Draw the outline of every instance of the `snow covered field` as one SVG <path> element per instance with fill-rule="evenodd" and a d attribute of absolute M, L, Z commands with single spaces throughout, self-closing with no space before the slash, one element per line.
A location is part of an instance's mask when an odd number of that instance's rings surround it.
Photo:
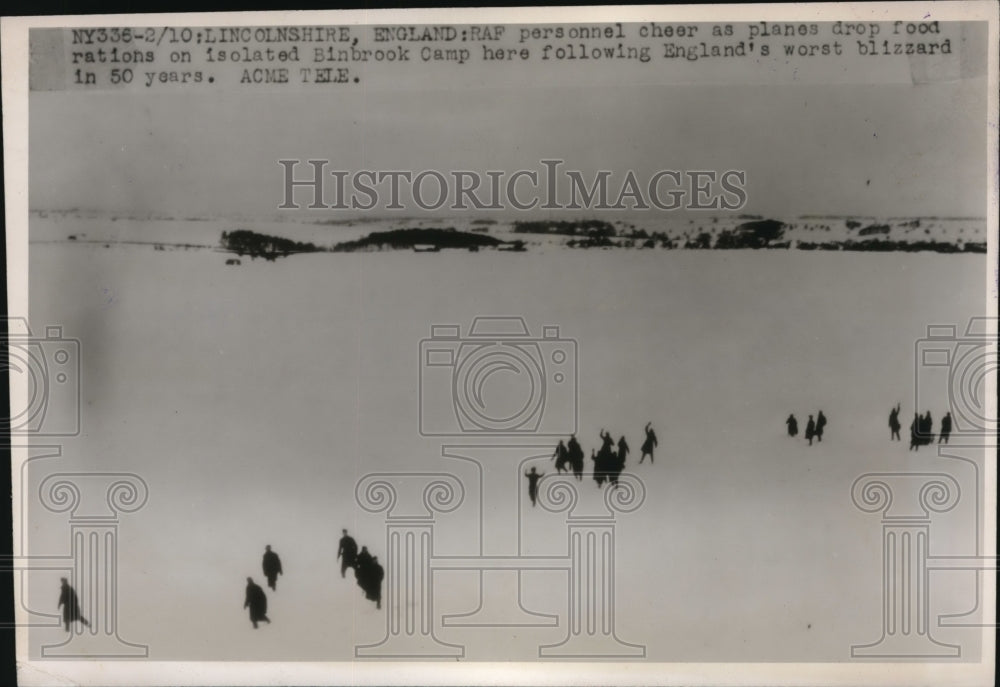
<path fill-rule="evenodd" d="M 646 484 L 646 503 L 617 519 L 617 633 L 625 641 L 647 645 L 647 659 L 661 661 L 842 661 L 850 656 L 850 645 L 878 640 L 881 614 L 881 534 L 878 516 L 859 512 L 851 502 L 850 485 L 864 472 L 960 470 L 927 448 L 915 455 L 888 439 L 887 414 L 899 400 L 905 427 L 914 409 L 914 344 L 931 324 L 965 322 L 984 311 L 984 255 L 754 251 L 583 251 L 312 254 L 226 267 L 224 254 L 205 249 L 155 251 L 152 246 L 110 242 L 124 236 L 213 246 L 228 224 L 166 221 L 121 228 L 85 220 L 33 226 L 30 260 L 32 325 L 58 324 L 81 342 L 82 435 L 65 442 L 63 458 L 39 462 L 31 485 L 55 470 L 134 471 L 150 485 L 148 505 L 121 518 L 119 545 L 119 633 L 124 639 L 149 645 L 154 660 L 351 660 L 355 645 L 378 642 L 385 633 L 384 614 L 337 572 L 336 545 L 342 526 L 385 560 L 385 521 L 357 507 L 353 489 L 362 475 L 380 471 L 454 471 L 466 484 L 467 504 L 437 519 L 436 553 L 475 554 L 475 489 L 467 467 L 441 456 L 441 442 L 418 434 L 419 343 L 436 323 L 469 326 L 476 316 L 521 315 L 535 334 L 548 324 L 578 343 L 578 434 L 588 457 L 601 427 L 626 436 L 633 449 L 626 468 Z M 474 573 L 442 573 L 436 581 L 435 633 L 442 641 L 465 644 L 469 660 L 531 660 L 539 645 L 559 642 L 566 628 L 442 628 L 442 614 L 470 612 L 478 605 Z M 508 480 L 487 483 L 486 500 L 510 506 L 486 513 L 492 527 L 519 527 L 527 554 L 562 555 L 566 547 L 564 516 L 529 507 L 514 462 Z M 269 598 L 271 623 L 254 632 L 242 608 L 245 577 L 258 579 L 265 543 L 280 553 L 286 572 Z M 566 616 L 565 580 L 556 573 L 525 573 L 522 603 L 533 611 Z M 67 518 L 36 506 L 30 511 L 33 555 L 66 550 Z M 932 614 L 966 611 L 976 603 L 972 577 L 939 575 L 932 596 Z M 966 505 L 937 519 L 930 547 L 949 554 L 973 547 Z M 785 437 L 784 419 L 793 411 L 801 423 L 821 408 L 830 420 L 822 445 Z M 29 606 L 55 612 L 59 573 L 32 574 Z M 644 423 L 651 420 L 661 440 L 654 465 L 636 465 Z M 937 629 L 938 640 L 963 644 L 963 657 L 978 656 L 975 629 Z M 934 388 L 927 397 L 936 423 L 948 407 L 947 389 Z M 60 628 L 32 631 L 32 652 L 65 636 Z M 600 498 L 587 470 L 580 499 Z M 59 232 L 87 235 L 94 243 L 67 241 Z"/>

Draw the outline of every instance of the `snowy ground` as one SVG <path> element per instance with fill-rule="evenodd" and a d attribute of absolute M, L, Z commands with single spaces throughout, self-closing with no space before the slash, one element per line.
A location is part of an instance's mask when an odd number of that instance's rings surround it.
<path fill-rule="evenodd" d="M 81 219 L 39 224 L 31 248 L 31 317 L 34 327 L 56 324 L 81 341 L 82 435 L 66 441 L 63 458 L 41 463 L 32 485 L 54 470 L 135 471 L 150 485 L 149 504 L 139 512 L 121 517 L 118 630 L 124 639 L 150 645 L 150 658 L 201 660 L 350 660 L 356 644 L 377 643 L 385 633 L 384 615 L 336 572 L 336 541 L 343 526 L 384 559 L 385 522 L 355 505 L 354 484 L 370 471 L 453 471 L 471 486 L 468 470 L 441 456 L 441 442 L 418 435 L 419 343 L 438 322 L 468 326 L 476 315 L 521 315 L 534 331 L 553 323 L 579 344 L 579 435 L 588 456 L 602 427 L 626 436 L 637 453 L 643 424 L 652 420 L 661 440 L 655 465 L 627 465 L 647 486 L 644 506 L 617 519 L 617 633 L 622 640 L 645 644 L 650 661 L 842 661 L 852 645 L 876 640 L 880 632 L 881 562 L 879 516 L 859 512 L 850 501 L 850 484 L 865 471 L 959 471 L 926 449 L 916 456 L 888 440 L 887 413 L 900 400 L 905 420 L 914 410 L 914 343 L 931 323 L 964 323 L 984 311 L 984 255 L 657 251 L 316 254 L 226 268 L 223 255 L 207 249 L 155 251 L 152 246 L 110 242 L 115 236 L 214 246 L 224 223 L 153 221 L 138 226 Z M 440 627 L 441 614 L 472 611 L 478 603 L 473 574 L 450 573 L 436 580 L 435 632 L 444 641 L 465 644 L 469 660 L 532 659 L 539 645 L 562 640 L 564 628 L 467 629 Z M 488 510 L 489 527 L 522 529 L 526 553 L 565 554 L 564 516 L 528 507 L 511 463 L 509 480 L 487 483 L 487 503 L 504 502 L 516 516 Z M 282 555 L 286 573 L 270 596 L 272 624 L 254 632 L 242 608 L 245 577 L 258 578 L 265 543 Z M 473 554 L 475 490 L 469 487 L 469 506 L 439 518 L 436 552 Z M 535 611 L 565 616 L 566 591 L 558 575 L 526 574 L 523 604 Z M 32 554 L 65 552 L 67 519 L 33 507 Z M 966 509 L 936 519 L 931 547 L 953 554 L 972 547 Z M 974 586 L 968 575 L 934 587 L 932 613 L 960 612 L 974 606 Z M 793 411 L 801 422 L 821 408 L 831 421 L 821 446 L 785 437 L 784 418 Z M 29 606 L 54 613 L 59 574 L 33 574 Z M 937 629 L 938 640 L 963 643 L 966 658 L 977 656 L 974 629 Z M 61 629 L 32 631 L 31 652 L 62 637 Z M 936 422 L 948 405 L 945 388 L 927 395 Z M 588 475 L 581 498 L 599 498 Z M 65 241 L 59 231 L 98 242 Z"/>

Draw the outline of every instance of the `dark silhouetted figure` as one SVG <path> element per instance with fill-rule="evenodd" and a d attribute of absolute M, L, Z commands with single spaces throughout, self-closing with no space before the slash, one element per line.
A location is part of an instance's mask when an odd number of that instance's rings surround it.
<path fill-rule="evenodd" d="M 355 568 L 357 561 L 358 550 L 355 540 L 349 535 L 347 530 L 343 529 L 341 538 L 339 544 L 337 556 L 341 561 L 341 568 L 342 578 L 344 578 L 348 568 Z"/>
<path fill-rule="evenodd" d="M 594 449 L 590 449 L 590 459 L 594 464 L 594 481 L 597 482 L 597 488 L 599 489 L 604 486 L 604 463 L 602 457 L 598 456 Z"/>
<path fill-rule="evenodd" d="M 529 481 L 528 492 L 533 508 L 536 504 L 537 498 L 538 482 L 540 478 L 544 476 L 544 473 L 538 473 L 535 467 L 532 467 L 530 471 L 525 473 L 525 475 Z"/>
<path fill-rule="evenodd" d="M 619 478 L 624 469 L 625 461 L 621 454 L 616 452 L 611 452 L 607 459 L 606 476 L 607 480 L 612 486 L 617 487 L 619 483 Z"/>
<path fill-rule="evenodd" d="M 815 434 L 817 441 L 821 442 L 826 424 L 827 424 L 827 420 L 821 409 L 817 416 L 815 430 Z"/>
<path fill-rule="evenodd" d="M 370 572 L 366 594 L 367 598 L 376 602 L 376 609 L 381 609 L 381 596 L 382 582 L 384 578 L 384 569 L 378 562 L 377 556 L 373 556 L 370 568 Z"/>
<path fill-rule="evenodd" d="M 357 557 L 357 562 L 355 570 L 358 584 L 367 599 L 376 602 L 377 608 L 381 608 L 381 586 L 384 575 L 384 571 L 377 558 L 369 554 L 366 547 L 362 547 L 362 551 Z"/>
<path fill-rule="evenodd" d="M 606 432 L 602 429 L 599 435 L 602 440 L 602 445 L 600 451 L 601 452 L 608 454 L 613 450 L 614 444 L 613 438 L 609 432 Z"/>
<path fill-rule="evenodd" d="M 247 580 L 246 595 L 244 608 L 249 610 L 249 618 L 253 625 L 254 629 L 258 629 L 258 622 L 271 622 L 266 615 L 267 611 L 267 599 L 264 590 L 253 582 L 252 578 L 248 576 Z"/>
<path fill-rule="evenodd" d="M 61 590 L 57 608 L 62 608 L 63 620 L 66 632 L 70 632 L 70 624 L 77 621 L 81 622 L 85 627 L 89 627 L 90 623 L 81 613 L 77 596 L 73 587 L 68 584 L 68 579 L 63 577 L 61 580 Z"/>
<path fill-rule="evenodd" d="M 798 424 L 794 414 L 790 414 L 786 420 L 788 436 L 793 437 L 797 436 L 798 432 Z"/>
<path fill-rule="evenodd" d="M 578 441 L 576 440 L 575 435 L 571 435 L 567 443 L 567 451 L 568 459 L 574 474 L 577 480 L 582 480 L 584 465 L 584 452 Z"/>
<path fill-rule="evenodd" d="M 552 457 L 556 460 L 555 465 L 558 474 L 564 471 L 569 471 L 567 464 L 569 463 L 568 450 L 566 446 L 562 440 L 560 440 Z"/>
<path fill-rule="evenodd" d="M 931 443 L 933 439 L 933 424 L 931 415 L 929 409 L 921 419 L 920 417 L 919 424 L 920 443 L 925 445 Z"/>
<path fill-rule="evenodd" d="M 812 440 L 815 435 L 816 431 L 816 424 L 811 414 L 809 417 L 806 428 L 805 433 L 805 437 L 808 441 L 810 446 L 812 445 Z"/>
<path fill-rule="evenodd" d="M 602 445 L 597 454 L 595 465 L 595 479 L 597 479 L 596 474 L 598 471 L 601 475 L 597 485 L 601 487 L 604 481 L 610 482 L 618 459 L 614 452 L 614 442 L 610 433 L 606 432 L 602 429 L 599 435 L 602 440 Z"/>
<path fill-rule="evenodd" d="M 949 411 L 942 417 L 940 433 L 938 443 L 949 443 L 949 438 L 952 428 L 952 419 Z"/>
<path fill-rule="evenodd" d="M 624 436 L 621 436 L 617 445 L 618 449 L 618 460 L 623 470 L 626 461 L 627 455 L 630 451 L 630 447 L 628 445 Z"/>
<path fill-rule="evenodd" d="M 918 413 L 914 413 L 914 417 L 910 427 L 910 445 L 909 450 L 918 450 L 920 445 L 919 434 L 920 418 Z"/>
<path fill-rule="evenodd" d="M 891 440 L 900 440 L 900 436 L 899 432 L 901 428 L 901 425 L 899 420 L 900 404 L 897 403 L 897 406 L 892 409 L 890 413 L 888 424 L 891 431 Z"/>
<path fill-rule="evenodd" d="M 266 550 L 263 556 L 262 565 L 264 575 L 267 579 L 268 585 L 272 590 L 276 590 L 276 584 L 277 576 L 283 574 L 281 562 L 279 557 L 276 553 L 272 551 L 270 545 L 266 545 Z"/>
<path fill-rule="evenodd" d="M 368 551 L 366 546 L 363 546 L 360 553 L 359 552 L 356 558 L 355 569 L 355 576 L 360 586 L 364 589 L 364 582 L 365 574 L 370 568 L 372 560 L 372 556 Z"/>
<path fill-rule="evenodd" d="M 651 464 L 654 462 L 654 448 L 658 445 L 658 441 L 656 435 L 651 426 L 651 422 L 648 422 L 644 429 L 645 433 L 645 440 L 641 447 L 641 455 L 639 463 L 640 465 L 642 463 L 646 455 L 650 456 Z"/>

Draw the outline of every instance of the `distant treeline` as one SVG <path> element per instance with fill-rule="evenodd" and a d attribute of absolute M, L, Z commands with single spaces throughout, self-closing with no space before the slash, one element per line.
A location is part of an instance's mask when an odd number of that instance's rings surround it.
<path fill-rule="evenodd" d="M 888 252 L 898 251 L 907 252 L 931 251 L 945 253 L 986 253 L 986 242 L 966 242 L 962 243 L 930 240 L 891 240 L 882 236 L 890 233 L 891 227 L 886 224 L 873 224 L 863 227 L 859 221 L 847 220 L 847 227 L 852 230 L 859 229 L 858 235 L 879 238 L 836 240 L 818 242 L 798 241 L 794 243 L 785 237 L 786 223 L 771 219 L 758 219 L 721 231 L 717 236 L 707 231 L 701 231 L 694 237 L 675 240 L 665 233 L 632 229 L 620 234 L 611 223 L 595 220 L 569 221 L 523 221 L 514 223 L 514 232 L 519 233 L 552 234 L 578 237 L 565 242 L 568 247 L 591 248 L 679 248 L 701 250 L 766 249 L 834 250 Z M 917 219 L 900 226 L 919 227 L 921 221 Z"/>
<path fill-rule="evenodd" d="M 285 257 L 291 254 L 298 253 L 318 252 L 324 250 L 311 243 L 298 242 L 285 238 L 262 234 L 248 230 L 241 229 L 230 232 L 224 231 L 221 236 L 220 245 L 225 250 L 236 253 L 241 256 L 248 255 L 252 258 L 261 257 L 273 261 L 278 257 Z"/>
<path fill-rule="evenodd" d="M 869 239 L 862 241 L 849 240 L 843 241 L 815 242 L 798 242 L 797 248 L 801 250 L 830 250 L 888 252 L 913 252 L 928 251 L 944 253 L 987 253 L 986 242 L 966 242 L 961 244 L 939 241 L 894 241 L 886 239 Z"/>
<path fill-rule="evenodd" d="M 888 224 L 874 224 L 861 228 L 860 222 L 848 221 L 848 228 L 864 238 L 821 241 L 791 240 L 785 235 L 789 225 L 771 218 L 749 221 L 718 233 L 701 231 L 692 236 L 676 237 L 660 231 L 648 232 L 633 226 L 619 230 L 609 222 L 591 219 L 574 221 L 518 221 L 513 224 L 513 233 L 554 235 L 570 237 L 563 245 L 572 248 L 651 248 L 708 250 L 769 249 L 893 252 L 986 253 L 986 242 L 954 242 L 934 240 L 894 240 L 887 237 L 891 230 Z M 505 251 L 525 251 L 525 242 L 521 240 L 506 241 L 477 229 L 460 232 L 453 227 L 407 228 L 373 232 L 361 238 L 336 244 L 330 251 L 349 252 L 390 250 L 439 251 L 443 249 L 462 249 L 473 251 L 489 248 Z M 241 229 L 222 233 L 220 244 L 226 251 L 272 260 L 292 254 L 326 250 L 315 245 Z M 477 227 L 493 220 L 476 220 L 471 223 Z M 917 219 L 911 226 L 920 226 Z"/>
<path fill-rule="evenodd" d="M 372 233 L 356 240 L 338 243 L 333 248 L 333 252 L 346 252 L 407 249 L 436 251 L 442 249 L 465 249 L 475 251 L 481 248 L 497 248 L 509 250 L 523 250 L 523 241 L 507 242 L 492 236 L 478 233 L 456 231 L 452 226 L 447 228 L 406 228 Z"/>

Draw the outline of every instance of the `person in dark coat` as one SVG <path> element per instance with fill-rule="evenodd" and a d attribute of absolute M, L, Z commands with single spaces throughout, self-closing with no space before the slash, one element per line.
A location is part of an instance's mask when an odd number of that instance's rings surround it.
<path fill-rule="evenodd" d="M 601 452 L 606 454 L 610 454 L 614 446 L 614 442 L 610 432 L 606 432 L 602 429 L 599 435 L 602 440 L 602 445 L 600 451 Z"/>
<path fill-rule="evenodd" d="M 356 567 L 358 551 L 356 542 L 348 533 L 347 529 L 343 529 L 338 549 L 337 558 L 341 560 L 341 568 L 342 578 L 344 578 L 348 568 L 352 568 Z"/>
<path fill-rule="evenodd" d="M 63 620 L 66 632 L 70 632 L 70 624 L 77 621 L 81 622 L 85 627 L 89 627 L 90 623 L 81 613 L 77 596 L 75 590 L 68 583 L 67 578 L 63 577 L 61 580 L 61 588 L 59 600 L 57 608 L 62 608 Z"/>
<path fill-rule="evenodd" d="M 812 440 L 815 435 L 816 431 L 816 424 L 814 420 L 812 415 L 809 416 L 805 432 L 805 437 L 808 441 L 810 446 L 812 445 Z"/>
<path fill-rule="evenodd" d="M 619 482 L 619 478 L 624 469 L 625 460 L 618 452 L 612 452 L 607 459 L 606 477 L 610 485 L 618 488 Z"/>
<path fill-rule="evenodd" d="M 591 459 L 593 463 L 593 477 L 599 489 L 602 487 L 605 479 L 605 473 L 603 456 L 596 455 L 595 449 L 592 449 Z"/>
<path fill-rule="evenodd" d="M 896 404 L 898 405 L 892 409 L 890 413 L 888 424 L 891 431 L 891 440 L 900 440 L 900 436 L 899 432 L 901 428 L 901 425 L 899 420 L 900 404 Z"/>
<path fill-rule="evenodd" d="M 536 505 L 538 489 L 538 482 L 540 478 L 544 476 L 544 473 L 538 473 L 535 467 L 532 467 L 530 471 L 525 473 L 525 475 L 529 481 L 528 492 L 533 508 Z"/>
<path fill-rule="evenodd" d="M 571 435 L 567 443 L 567 455 L 570 465 L 577 480 L 582 480 L 584 465 L 584 452 L 578 441 L 576 440 L 575 435 Z"/>
<path fill-rule="evenodd" d="M 952 418 L 949 411 L 942 417 L 940 433 L 938 443 L 948 443 L 952 427 Z"/>
<path fill-rule="evenodd" d="M 355 572 L 358 584 L 367 599 L 376 601 L 380 608 L 381 590 L 381 582 L 385 572 L 382 567 L 377 561 L 377 557 L 373 556 L 368 552 L 367 547 L 362 547 L 362 551 L 358 554 Z"/>
<path fill-rule="evenodd" d="M 786 420 L 788 436 L 793 437 L 797 436 L 798 432 L 798 424 L 794 414 L 790 414 Z"/>
<path fill-rule="evenodd" d="M 556 460 L 555 465 L 558 474 L 569 470 L 567 466 L 568 462 L 568 449 L 562 440 L 560 440 L 552 457 Z"/>
<path fill-rule="evenodd" d="M 251 577 L 247 577 L 247 583 L 244 609 L 249 609 L 249 618 L 253 625 L 254 629 L 258 629 L 258 622 L 271 622 L 267 616 L 267 598 L 263 589 L 254 583 Z"/>
<path fill-rule="evenodd" d="M 276 590 L 276 582 L 277 576 L 283 574 L 281 562 L 279 557 L 276 553 L 272 551 L 270 545 L 266 545 L 266 549 L 263 556 L 262 565 L 263 573 L 267 579 L 268 585 L 272 590 Z"/>
<path fill-rule="evenodd" d="M 920 428 L 920 418 L 918 413 L 914 413 L 914 417 L 910 427 L 910 443 L 909 450 L 919 450 L 920 440 L 919 436 Z"/>
<path fill-rule="evenodd" d="M 653 452 L 658 443 L 656 435 L 651 426 L 651 422 L 648 422 L 644 429 L 645 433 L 645 440 L 641 447 L 641 455 L 639 463 L 640 465 L 642 463 L 646 455 L 650 456 L 651 464 L 654 462 L 654 457 Z"/>
<path fill-rule="evenodd" d="M 372 556 L 366 546 L 362 546 L 361 550 L 358 554 L 356 560 L 356 568 L 365 568 L 371 564 Z"/>
<path fill-rule="evenodd" d="M 815 430 L 815 434 L 817 441 L 821 442 L 826 424 L 827 424 L 827 420 L 821 409 L 817 416 Z"/>
<path fill-rule="evenodd" d="M 367 546 L 362 546 L 361 550 L 357 555 L 355 567 L 355 576 L 358 583 L 362 590 L 366 590 L 367 581 L 369 577 L 373 556 L 368 552 Z"/>
<path fill-rule="evenodd" d="M 626 441 L 625 437 L 622 434 L 617 445 L 618 451 L 618 462 L 622 468 L 619 471 L 623 470 L 630 448 Z"/>
<path fill-rule="evenodd" d="M 568 459 L 575 478 L 580 482 L 583 477 L 583 473 L 585 465 L 584 452 L 578 441 L 576 440 L 575 435 L 572 435 L 567 443 L 567 447 Z"/>
<path fill-rule="evenodd" d="M 922 418 L 919 419 L 919 435 L 920 443 L 925 445 L 930 444 L 933 438 L 933 422 L 929 409 Z"/>
<path fill-rule="evenodd" d="M 376 609 L 381 609 L 381 600 L 382 582 L 384 578 L 384 568 L 379 564 L 377 556 L 373 556 L 367 581 L 366 597 L 370 600 L 376 601 Z"/>

